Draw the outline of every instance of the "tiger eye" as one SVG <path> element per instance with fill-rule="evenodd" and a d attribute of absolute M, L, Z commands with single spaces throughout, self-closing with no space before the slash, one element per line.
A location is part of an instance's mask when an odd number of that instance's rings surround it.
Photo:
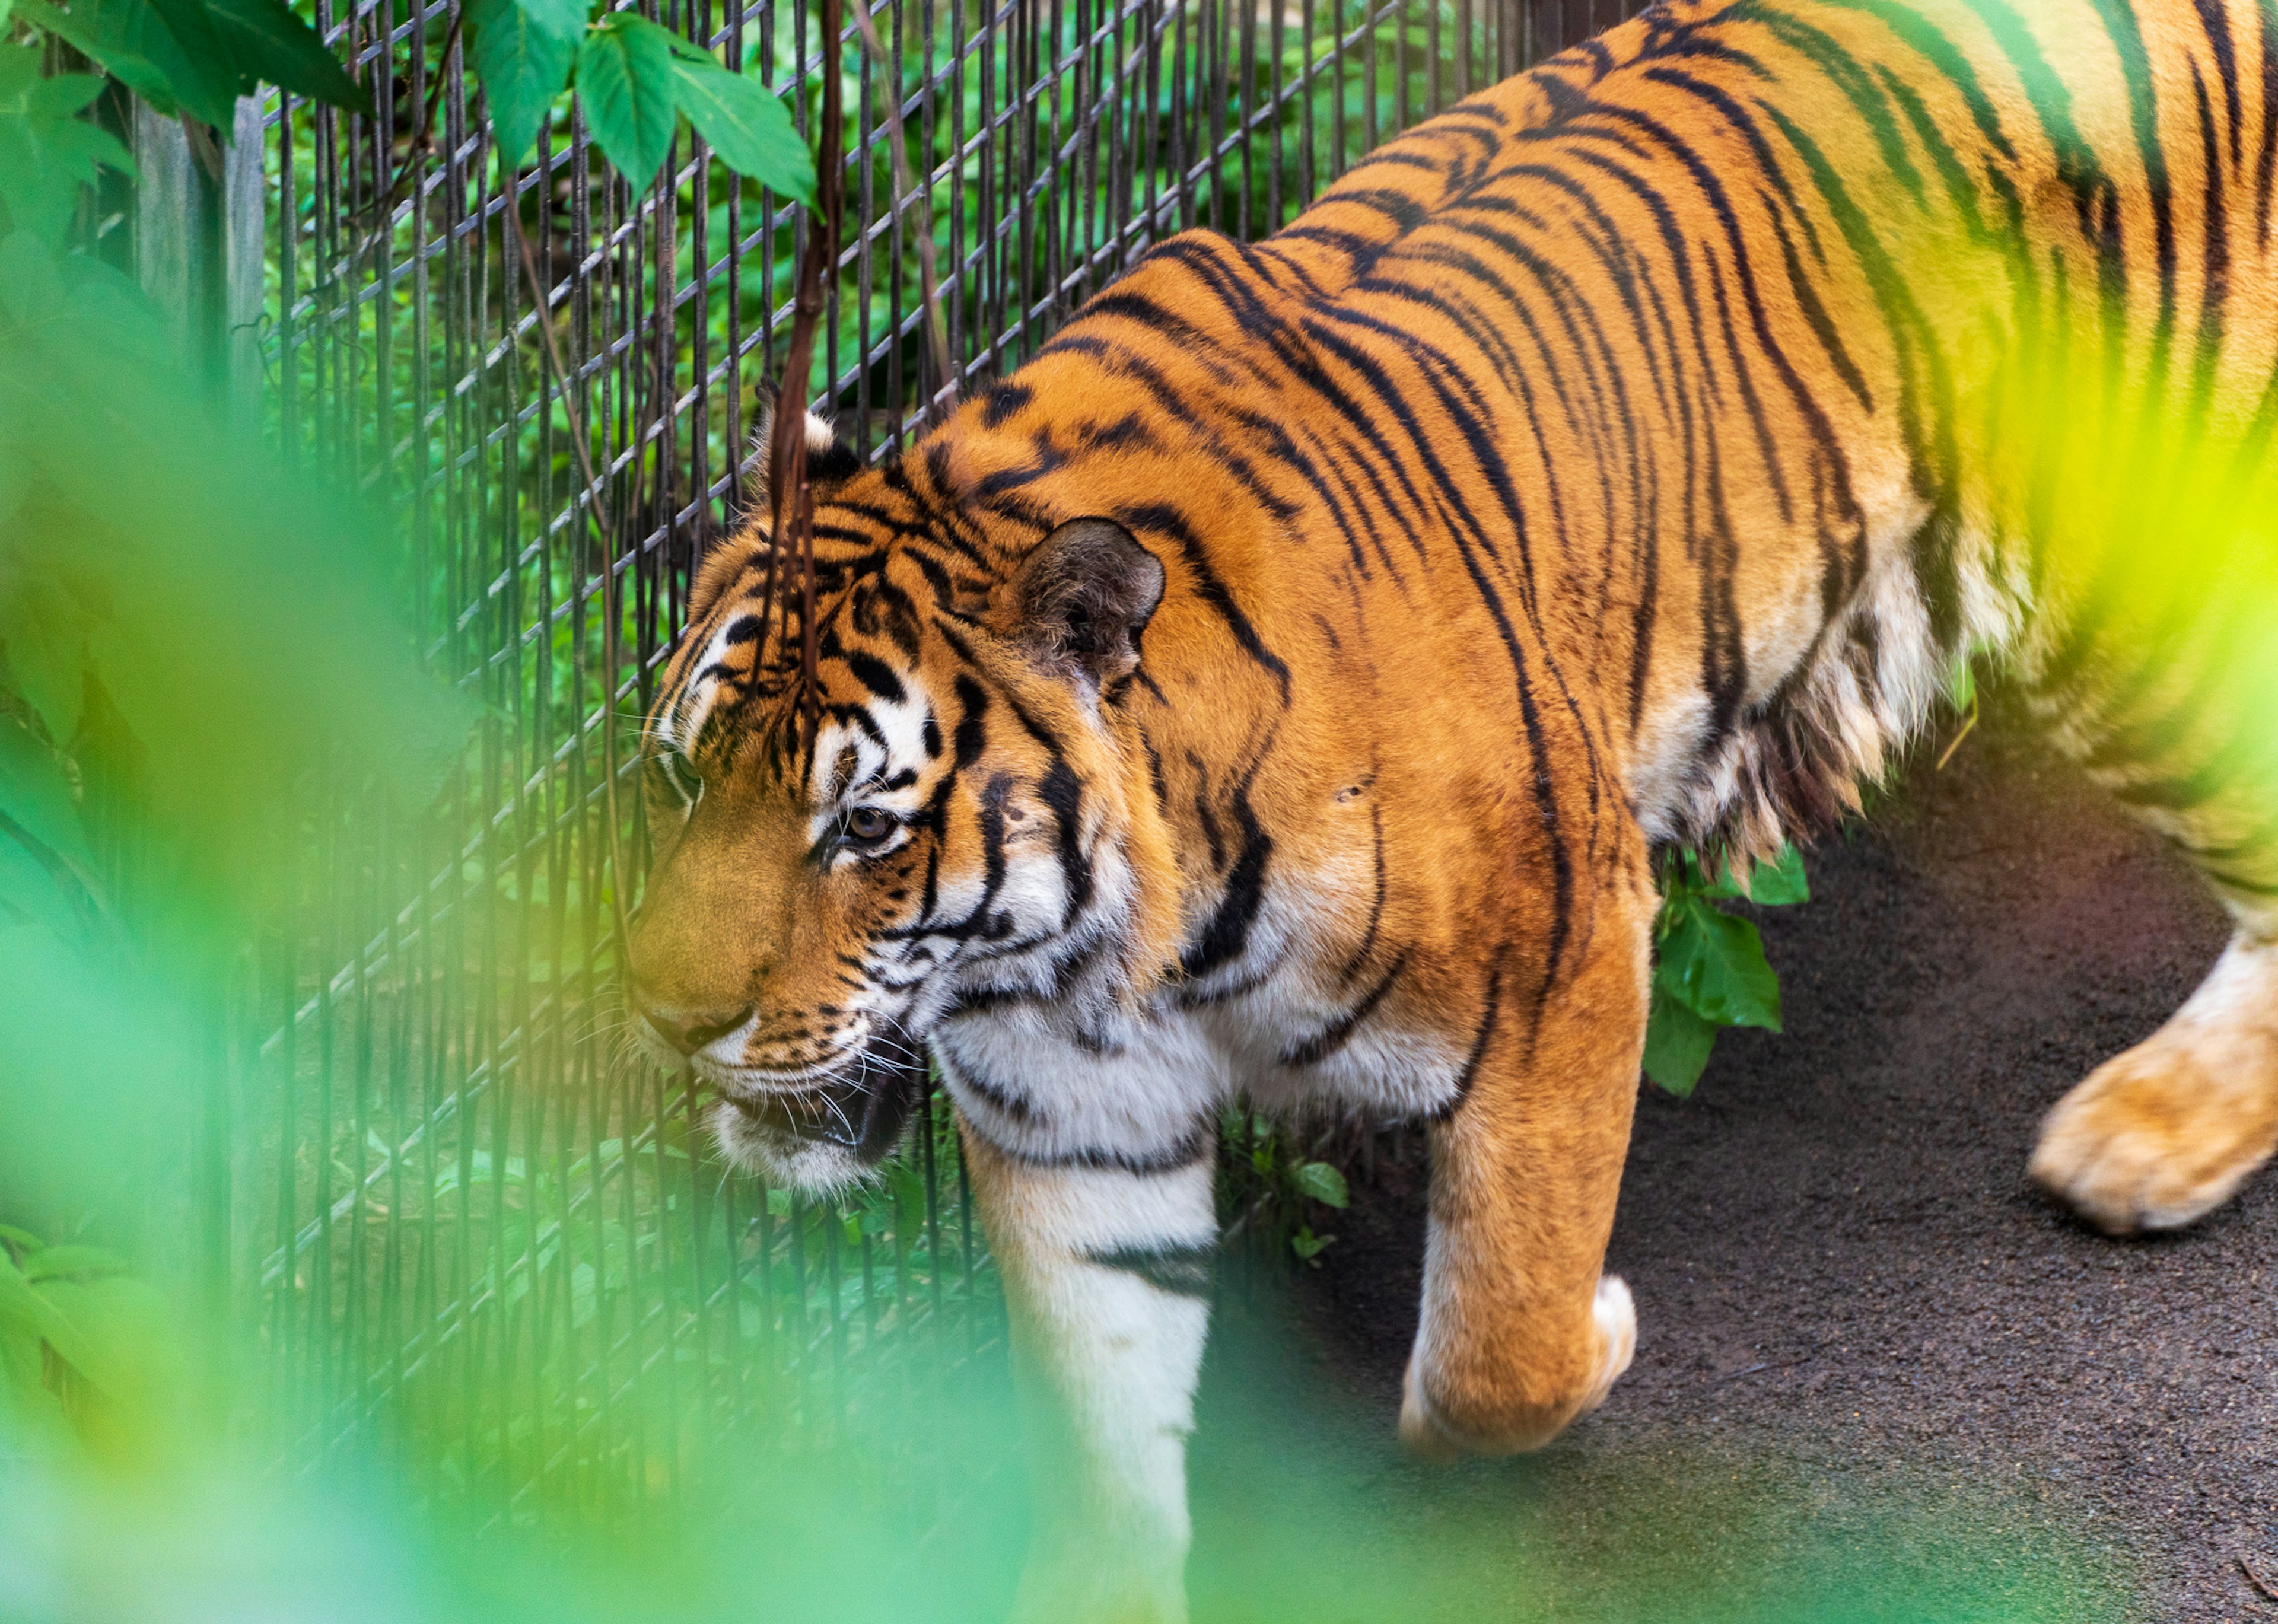
<path fill-rule="evenodd" d="M 895 821 L 889 814 L 875 808 L 865 807 L 853 810 L 846 817 L 845 829 L 849 837 L 858 842 L 873 842 L 883 840 L 894 828 Z"/>

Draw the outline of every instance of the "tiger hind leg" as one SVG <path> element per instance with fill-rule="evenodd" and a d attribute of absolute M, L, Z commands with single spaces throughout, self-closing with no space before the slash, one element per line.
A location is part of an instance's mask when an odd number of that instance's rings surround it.
<path fill-rule="evenodd" d="M 2114 1235 L 2183 1227 L 2223 1203 L 2278 1150 L 2278 731 L 2269 721 L 2278 691 L 2278 555 L 2250 514 L 2273 511 L 2265 486 L 2235 486 L 2213 472 L 2202 483 L 2215 494 L 2195 508 L 2181 485 L 2175 522 L 2164 525 L 2119 499 L 2127 519 L 2091 574 L 2079 614 L 2036 674 L 2034 704 L 2062 746 L 2141 820 L 2167 839 L 2228 905 L 2236 934 L 2202 985 L 2157 1033 L 2096 1069 L 2048 1113 L 2028 1167 L 2032 1178 L 2091 1223 Z"/>
<path fill-rule="evenodd" d="M 2114 1235 L 2185 1226 L 2225 1201 L 2278 1150 L 2278 930 L 2264 934 L 2243 928 L 2193 996 L 2152 1036 L 2103 1064 L 2064 1097 L 2045 1119 L 2029 1168 L 2033 1178 L 2096 1226 Z"/>
<path fill-rule="evenodd" d="M 2050 1111 L 2028 1167 L 2032 1177 L 2094 1225 L 2114 1235 L 2186 1226 L 2226 1201 L 2278 1150 L 2278 733 L 2267 721 L 2278 695 L 2278 590 L 2242 562 L 2243 546 L 2216 553 L 2216 564 L 2167 566 L 2178 550 L 2144 545 L 2129 555 L 2115 585 L 2106 582 L 2103 660 L 2075 662 L 2075 681 L 2043 686 L 2037 702 L 2063 746 L 2142 820 L 2170 841 L 2227 903 L 2237 927 L 2232 942 L 2191 998 L 2152 1035 L 2098 1068 Z"/>

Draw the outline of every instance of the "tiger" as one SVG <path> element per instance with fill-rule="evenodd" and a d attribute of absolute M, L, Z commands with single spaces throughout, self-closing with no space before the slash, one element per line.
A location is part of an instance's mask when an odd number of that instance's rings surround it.
<path fill-rule="evenodd" d="M 1678 847 L 1734 873 L 1852 814 L 1970 670 L 1999 671 L 2059 746 L 2205 877 L 2236 933 L 2203 984 L 2160 1029 L 2090 1073 L 2044 1119 L 2030 1177 L 2113 1235 L 2184 1226 L 2227 1200 L 2278 1146 L 2278 547 L 2269 444 L 2278 416 L 2278 259 L 2270 239 L 2278 122 L 2278 0 L 1671 0 L 1397 135 L 1262 241 L 1189 230 L 1150 246 L 1015 369 L 904 448 L 865 463 L 809 417 L 816 464 L 811 623 L 762 517 L 702 559 L 646 727 L 644 783 L 655 858 L 631 943 L 627 995 L 646 1043 L 708 1085 L 723 1153 L 799 1188 L 844 1186 L 890 1151 L 934 1071 L 948 1094 L 1035 1409 L 1038 1529 L 1016 1609 L 1026 1619 L 1179 1620 L 1190 1524 L 1183 1474 L 1211 1291 L 1217 1122 L 1228 1101 L 1420 1124 L 1432 1148 L 1427 1253 L 1397 1435 L 1429 1460 L 1537 1449 L 1603 1401 L 1636 1348 L 1632 1294 L 1603 1265 L 1641 1073 L 1661 860 Z"/>

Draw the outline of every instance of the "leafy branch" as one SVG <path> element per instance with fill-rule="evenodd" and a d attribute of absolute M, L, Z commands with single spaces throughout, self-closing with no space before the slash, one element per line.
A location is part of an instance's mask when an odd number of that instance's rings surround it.
<path fill-rule="evenodd" d="M 1715 905 L 1721 901 L 1745 900 L 1760 906 L 1790 905 L 1808 900 L 1808 887 L 1800 854 L 1789 844 L 1773 864 L 1756 864 L 1743 888 L 1726 872 L 1711 880 L 1696 854 L 1686 850 L 1667 854 L 1662 873 L 1663 904 L 1655 926 L 1655 957 L 1644 1068 L 1650 1079 L 1674 1095 L 1688 1096 L 1705 1069 L 1720 1030 L 1739 1025 L 1781 1031 L 1780 988 L 1777 977 L 1767 961 L 1756 925 Z"/>
<path fill-rule="evenodd" d="M 702 48 L 632 11 L 605 8 L 595 19 L 588 0 L 466 0 L 438 51 L 438 79 L 463 32 L 470 37 L 469 65 L 485 97 L 498 161 L 509 170 L 525 161 L 565 94 L 572 94 L 605 157 L 638 193 L 654 183 L 684 118 L 727 168 L 806 203 L 814 201 L 815 165 L 782 99 Z M 230 140 L 236 101 L 267 84 L 325 104 L 371 117 L 374 104 L 317 28 L 280 0 L 0 0 L 0 29 L 20 24 L 65 41 L 165 117 L 182 117 Z M 26 197 L 41 220 L 53 213 L 52 194 L 71 198 L 98 163 L 132 174 L 132 162 L 114 139 L 74 117 L 100 89 L 91 75 L 57 75 L 35 93 L 23 88 L 38 66 L 34 52 L 30 68 L 11 62 L 0 82 L 0 195 L 17 230 L 27 226 Z M 422 151 L 432 129 L 432 101 L 412 147 Z M 43 145 L 24 148 L 28 128 Z"/>

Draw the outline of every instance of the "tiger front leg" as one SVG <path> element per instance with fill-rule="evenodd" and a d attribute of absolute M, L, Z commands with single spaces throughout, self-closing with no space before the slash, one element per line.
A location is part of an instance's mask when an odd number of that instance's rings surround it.
<path fill-rule="evenodd" d="M 2094 1224 L 2111 1234 L 2182 1227 L 2223 1202 L 2278 1149 L 2278 919 L 2270 933 L 2241 932 L 2191 998 L 2152 1036 L 2101 1065 L 2058 1103 L 2045 1121 L 2029 1168 L 2033 1178 Z"/>
<path fill-rule="evenodd" d="M 1209 1268 L 1217 1237 L 1212 1159 L 1205 1151 L 1176 1165 L 1147 1170 L 1075 1163 L 1038 1165 L 993 1147 L 967 1125 L 962 1135 L 976 1200 L 1005 1289 L 1027 1421 L 1036 1509 L 1032 1550 L 1012 1616 L 1024 1624 L 1179 1624 L 1187 1617 L 1182 1574 L 1190 1536 L 1184 1454 L 1207 1325 Z"/>
<path fill-rule="evenodd" d="M 1632 1359 L 1636 1326 L 1630 1292 L 1619 1278 L 1601 1274 L 1639 1084 L 1646 1018 L 1652 895 L 1649 883 L 1636 876 L 1601 894 L 1571 972 L 1562 973 L 1536 1013 L 1505 973 L 1491 988 L 1472 1082 L 1447 1121 L 1434 1127 L 1429 1232 L 1418 1332 L 1405 1377 L 1400 1434 L 1411 1451 L 1433 1460 L 1534 1450 L 1601 1402 Z"/>

